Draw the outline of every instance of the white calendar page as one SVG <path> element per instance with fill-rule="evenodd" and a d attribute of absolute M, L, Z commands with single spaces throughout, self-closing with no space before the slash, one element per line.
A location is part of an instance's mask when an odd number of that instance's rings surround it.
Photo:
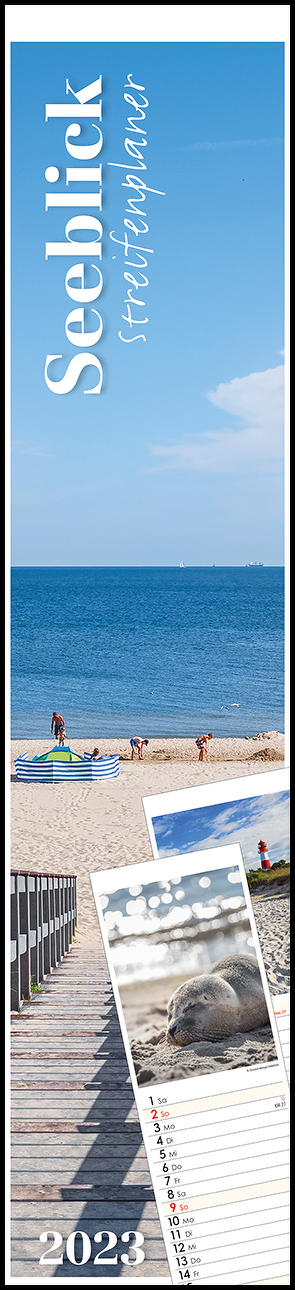
<path fill-rule="evenodd" d="M 270 863 L 275 864 L 285 856 L 288 869 L 290 835 L 289 830 L 289 796 L 290 778 L 288 770 L 277 770 L 218 783 L 205 784 L 198 788 L 192 788 L 145 797 L 143 802 L 153 857 L 173 855 L 176 850 L 187 853 L 200 847 L 212 845 L 217 839 L 220 844 L 238 841 L 241 847 L 246 872 L 253 866 L 258 875 L 260 864 L 257 846 L 260 837 L 267 839 Z M 283 866 L 273 871 L 272 882 L 251 892 L 252 904 L 274 1008 L 288 1080 L 290 1067 L 290 1027 L 289 964 L 290 952 L 289 885 Z"/>
<path fill-rule="evenodd" d="M 234 844 L 90 875 L 154 1188 L 173 1284 L 196 1281 L 201 1285 L 255 1285 L 288 1284 L 288 1095 L 285 1068 L 239 844 Z"/>

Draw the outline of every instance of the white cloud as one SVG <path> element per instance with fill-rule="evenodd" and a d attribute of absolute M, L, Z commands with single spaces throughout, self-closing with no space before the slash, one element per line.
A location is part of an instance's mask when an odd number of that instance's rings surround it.
<path fill-rule="evenodd" d="M 259 139 L 216 141 L 199 142 L 192 144 L 183 146 L 180 151 L 190 151 L 194 150 L 201 151 L 208 151 L 240 149 L 252 147 L 269 146 L 273 146 L 284 142 L 283 137 L 268 137 Z"/>
<path fill-rule="evenodd" d="M 239 417 L 252 425 L 259 424 L 263 427 L 276 429 L 283 417 L 284 397 L 284 369 L 282 364 L 275 368 L 269 369 L 264 372 L 253 373 L 246 377 L 233 379 L 229 384 L 220 384 L 215 392 L 209 392 L 208 397 L 212 403 Z"/>
<path fill-rule="evenodd" d="M 269 847 L 270 857 L 272 861 L 274 851 L 280 850 L 282 856 L 289 852 L 289 795 L 285 793 L 260 797 L 251 802 L 251 814 L 249 819 L 249 808 L 246 800 L 244 814 L 242 806 L 240 819 L 238 827 L 236 821 L 236 806 L 229 806 L 219 813 L 215 823 L 211 827 L 211 836 L 213 841 L 240 841 L 246 866 L 253 860 L 259 864 L 258 843 L 260 837 L 267 840 Z"/>
<path fill-rule="evenodd" d="M 17 452 L 22 455 L 26 455 L 42 457 L 50 457 L 53 455 L 47 452 L 42 446 L 34 445 L 30 442 L 25 440 L 12 440 L 12 445 L 11 443 L 12 450 Z"/>
<path fill-rule="evenodd" d="M 210 391 L 207 396 L 213 404 L 239 419 L 241 426 L 236 428 L 225 427 L 218 430 L 197 432 L 195 437 L 168 445 L 155 445 L 151 450 L 154 456 L 164 458 L 169 468 L 202 470 L 212 473 L 236 473 L 241 471 L 251 473 L 258 464 L 263 465 L 264 474 L 276 474 L 282 470 L 284 405 L 284 368 L 282 364 L 275 368 L 253 373 L 245 377 L 235 378 L 229 383 L 219 384 L 216 391 Z"/>

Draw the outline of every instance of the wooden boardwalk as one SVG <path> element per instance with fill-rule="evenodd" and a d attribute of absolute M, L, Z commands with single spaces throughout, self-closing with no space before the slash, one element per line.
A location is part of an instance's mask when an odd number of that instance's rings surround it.
<path fill-rule="evenodd" d="M 50 1277 L 67 1278 L 72 1282 L 78 1277 L 101 1279 L 135 1277 L 171 1280 L 115 1005 L 104 954 L 97 937 L 81 938 L 77 932 L 77 941 L 66 958 L 47 980 L 32 1002 L 24 1005 L 20 1015 L 12 1017 L 12 1251 L 11 1275 L 17 1279 Z M 127 1231 L 140 1231 L 144 1237 L 145 1262 L 130 1266 L 121 1261 L 120 1256 L 131 1248 L 119 1238 Z M 93 1263 L 108 1242 L 95 1243 L 93 1239 L 97 1232 L 113 1232 L 119 1240 L 109 1253 L 109 1259 L 117 1257 L 117 1263 Z M 41 1254 L 48 1254 L 56 1232 L 62 1236 L 62 1243 L 52 1257 L 63 1255 L 63 1264 L 39 1262 Z M 81 1263 L 83 1241 L 79 1238 L 66 1250 L 67 1238 L 75 1231 L 84 1232 L 91 1241 L 83 1240 L 87 1262 Z M 50 1234 L 47 1245 L 39 1241 L 44 1231 Z"/>

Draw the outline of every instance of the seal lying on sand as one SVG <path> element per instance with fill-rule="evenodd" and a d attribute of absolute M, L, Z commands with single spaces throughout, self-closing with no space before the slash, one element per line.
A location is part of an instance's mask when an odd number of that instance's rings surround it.
<path fill-rule="evenodd" d="M 180 1048 L 201 1040 L 216 1041 L 235 1032 L 245 1032 L 257 1029 L 269 1023 L 269 1016 L 257 961 L 252 956 L 233 954 L 220 959 L 206 974 L 192 978 L 176 989 L 167 1006 L 168 1018 L 166 1037 Z"/>

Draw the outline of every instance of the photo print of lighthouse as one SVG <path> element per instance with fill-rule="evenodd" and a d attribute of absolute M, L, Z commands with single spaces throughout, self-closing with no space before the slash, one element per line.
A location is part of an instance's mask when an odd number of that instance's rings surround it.
<path fill-rule="evenodd" d="M 240 844 L 267 976 L 277 1018 L 288 1015 L 290 979 L 289 971 L 290 930 L 289 917 L 290 891 L 289 784 L 289 773 L 284 769 L 210 785 L 144 798 L 143 802 L 154 857 L 183 856 L 196 851 L 235 842 Z"/>

